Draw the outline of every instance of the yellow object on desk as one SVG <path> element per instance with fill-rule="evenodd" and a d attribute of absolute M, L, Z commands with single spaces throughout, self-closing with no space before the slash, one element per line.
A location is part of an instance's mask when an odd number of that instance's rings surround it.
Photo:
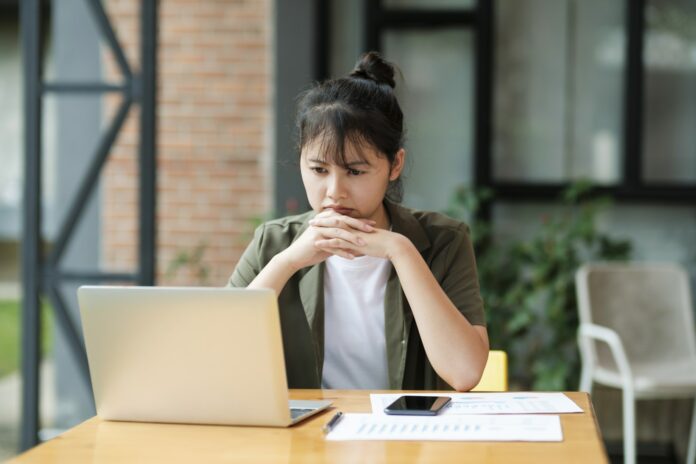
<path fill-rule="evenodd" d="M 491 350 L 488 357 L 487 363 L 479 383 L 470 391 L 478 391 L 501 392 L 508 390 L 508 380 L 507 355 L 505 351 Z"/>

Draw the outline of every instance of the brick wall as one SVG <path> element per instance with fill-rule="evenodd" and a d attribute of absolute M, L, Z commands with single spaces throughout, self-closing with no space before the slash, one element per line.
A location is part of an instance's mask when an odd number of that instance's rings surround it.
<path fill-rule="evenodd" d="M 197 285 L 223 285 L 252 235 L 254 220 L 267 214 L 271 207 L 272 183 L 270 166 L 271 94 L 271 0 L 236 1 L 226 0 L 160 0 L 158 111 L 158 211 L 157 263 L 158 284 Z M 103 180 L 103 268 L 110 270 L 134 270 L 137 257 L 137 135 L 138 112 L 135 106 L 113 150 Z M 139 0 L 107 0 L 105 4 L 120 40 L 135 68 L 139 62 Z M 118 75 L 105 50 L 107 75 Z M 107 101 L 106 113 L 113 114 L 117 102 L 112 98 Z M 176 261 L 182 264 L 173 275 L 168 272 Z M 208 271 L 208 277 L 202 277 L 201 271 Z"/>

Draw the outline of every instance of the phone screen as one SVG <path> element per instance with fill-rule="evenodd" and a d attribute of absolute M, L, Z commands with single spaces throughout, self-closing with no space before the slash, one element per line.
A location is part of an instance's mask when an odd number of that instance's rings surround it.
<path fill-rule="evenodd" d="M 402 396 L 385 408 L 385 413 L 390 414 L 417 415 L 436 415 L 450 401 L 451 397 L 437 396 L 416 396 L 410 395 L 408 396 Z"/>

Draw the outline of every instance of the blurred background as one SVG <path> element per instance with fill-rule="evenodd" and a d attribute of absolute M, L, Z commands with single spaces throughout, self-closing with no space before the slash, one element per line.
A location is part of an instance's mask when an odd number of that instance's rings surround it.
<path fill-rule="evenodd" d="M 579 363 L 575 338 L 577 319 L 572 277 L 582 262 L 614 259 L 677 262 L 689 269 L 693 290 L 696 273 L 696 0 L 287 0 L 159 0 L 67 0 L 38 2 L 33 22 L 19 16 L 22 0 L 0 0 L 0 247 L 0 459 L 10 457 L 31 442 L 32 421 L 25 416 L 23 441 L 21 393 L 38 398 L 37 438 L 43 441 L 95 414 L 90 387 L 79 352 L 79 321 L 74 292 L 83 283 L 124 283 L 223 286 L 260 221 L 307 209 L 294 150 L 294 97 L 314 81 L 347 74 L 363 51 L 378 50 L 401 69 L 396 90 L 404 111 L 407 134 L 406 206 L 446 212 L 470 223 L 476 245 L 482 290 L 487 304 L 492 346 L 509 352 L 511 384 L 513 389 L 577 390 Z M 690 400 L 639 402 L 637 433 L 642 462 L 676 462 L 684 455 L 690 418 Z M 38 374 L 23 382 L 20 370 L 23 290 L 41 289 L 40 317 L 24 328 L 36 338 Z M 602 431 L 613 458 L 621 459 L 620 394 L 599 388 L 593 396 Z M 40 200 L 38 226 L 27 230 L 26 198 Z M 22 240 L 39 250 L 41 258 L 22 266 Z M 35 112 L 22 96 L 37 89 L 41 111 Z M 22 69 L 33 58 L 43 70 L 33 77 Z M 27 142 L 24 126 L 32 127 L 38 149 Z M 40 154 L 40 165 L 28 153 Z M 157 161 L 148 171 L 146 159 Z"/>

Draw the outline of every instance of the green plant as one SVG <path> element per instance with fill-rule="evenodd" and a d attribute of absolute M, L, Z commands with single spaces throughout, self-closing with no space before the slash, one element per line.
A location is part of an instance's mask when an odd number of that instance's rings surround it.
<path fill-rule="evenodd" d="M 204 255 L 207 248 L 207 243 L 201 241 L 193 248 L 189 250 L 179 250 L 172 261 L 169 264 L 166 273 L 166 277 L 170 279 L 176 276 L 181 269 L 187 269 L 198 285 L 207 285 L 209 282 L 210 269 L 209 265 L 204 262 Z"/>
<path fill-rule="evenodd" d="M 477 252 L 477 263 L 482 296 L 485 302 L 491 347 L 508 351 L 511 383 L 515 388 L 542 390 L 567 390 L 577 388 L 579 373 L 579 359 L 576 343 L 576 335 L 578 323 L 574 281 L 574 273 L 583 262 L 603 260 L 625 260 L 630 257 L 631 245 L 628 241 L 613 238 L 597 229 L 594 218 L 611 204 L 608 199 L 590 197 L 591 185 L 582 181 L 564 191 L 557 206 L 558 213 L 542 218 L 537 234 L 532 239 L 503 242 L 495 237 L 490 224 L 478 218 L 479 209 L 495 195 L 489 190 L 473 190 L 463 187 L 456 190 L 446 214 L 468 221 L 472 230 L 472 239 Z"/>
<path fill-rule="evenodd" d="M 17 371 L 19 367 L 20 357 L 21 315 L 21 301 L 13 300 L 2 300 L 0 303 L 0 378 Z M 41 353 L 44 358 L 50 355 L 52 349 L 53 327 L 53 312 L 47 302 L 42 301 L 41 308 Z"/>

